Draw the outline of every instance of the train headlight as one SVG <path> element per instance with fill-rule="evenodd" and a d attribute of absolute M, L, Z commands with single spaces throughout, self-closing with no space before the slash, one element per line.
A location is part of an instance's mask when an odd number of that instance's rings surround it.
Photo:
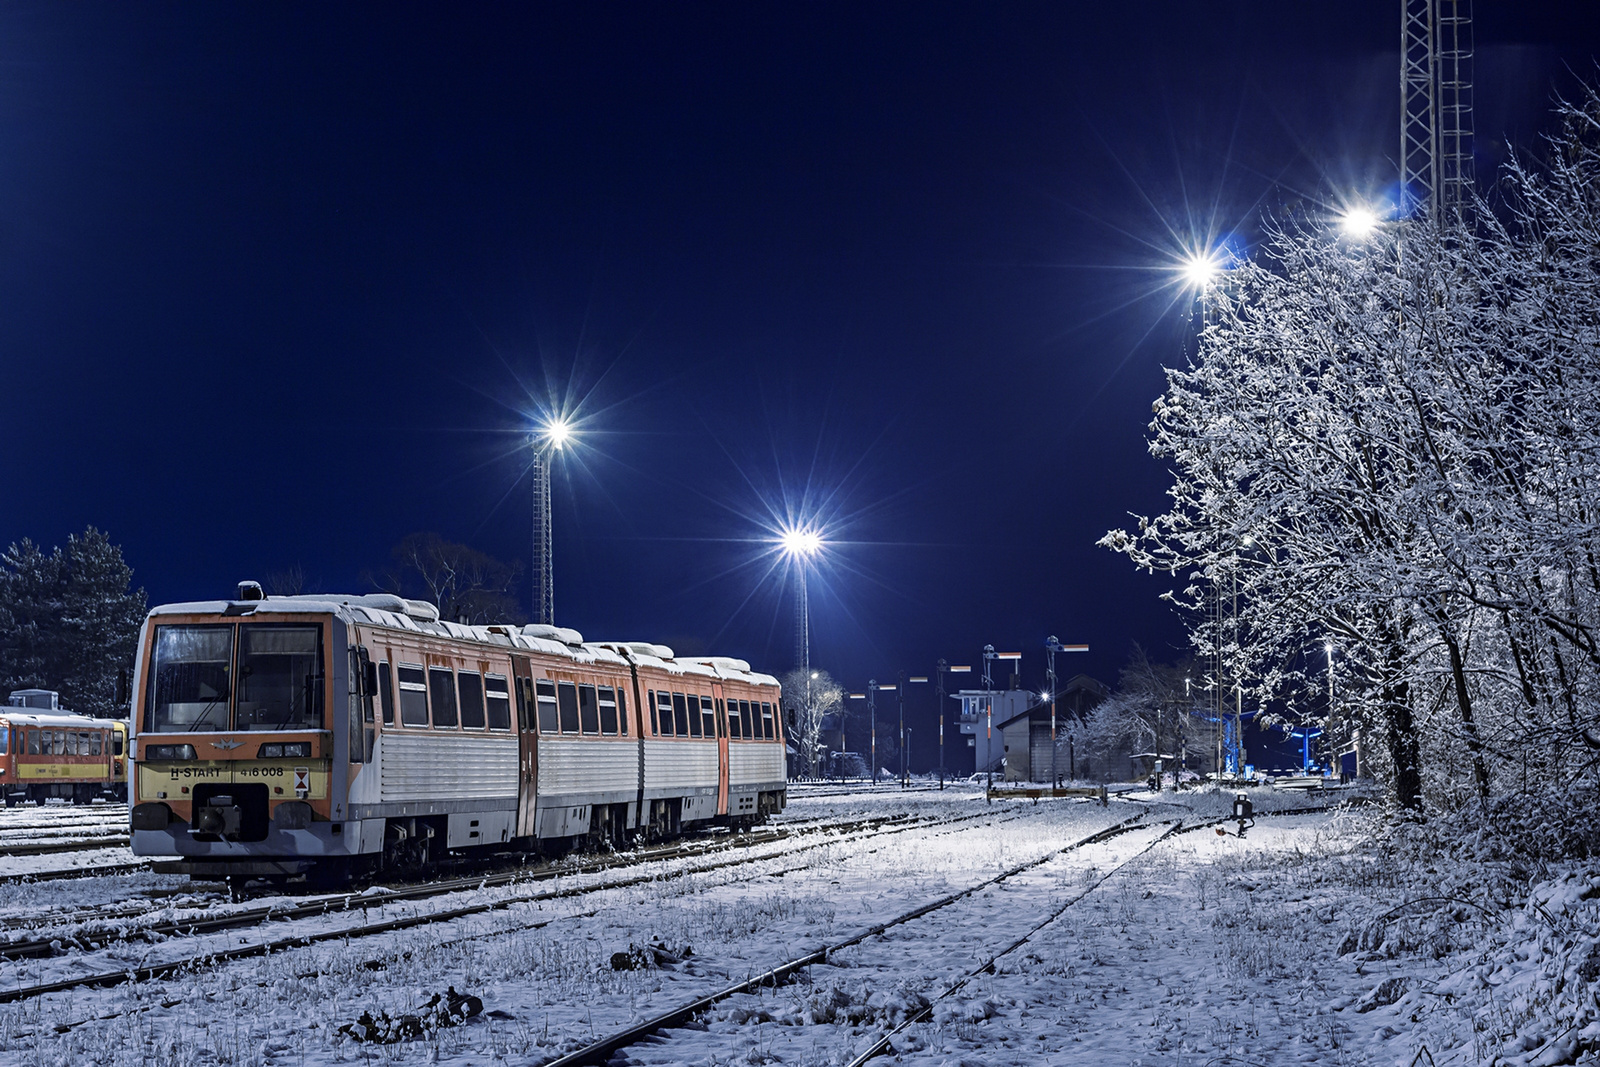
<path fill-rule="evenodd" d="M 195 760 L 197 756 L 195 747 L 191 744 L 171 745 L 149 744 L 144 747 L 144 759 L 149 761 L 166 760 Z"/>
<path fill-rule="evenodd" d="M 264 743 L 259 748 L 257 758 L 265 759 L 288 758 L 311 758 L 311 742 L 295 742 L 293 743 Z"/>

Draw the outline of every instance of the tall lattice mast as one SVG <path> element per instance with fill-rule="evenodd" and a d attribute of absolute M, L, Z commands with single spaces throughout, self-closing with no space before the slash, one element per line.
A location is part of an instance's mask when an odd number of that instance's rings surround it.
<path fill-rule="evenodd" d="M 535 451 L 532 467 L 532 479 L 534 514 L 533 533 L 533 564 L 534 618 L 537 623 L 553 624 L 553 554 L 551 520 L 551 456 L 542 447 Z"/>
<path fill-rule="evenodd" d="M 1421 208 L 1431 215 L 1459 218 L 1469 200 L 1474 178 L 1472 158 L 1472 41 L 1470 0 L 1401 0 L 1401 93 L 1400 168 L 1405 209 Z"/>

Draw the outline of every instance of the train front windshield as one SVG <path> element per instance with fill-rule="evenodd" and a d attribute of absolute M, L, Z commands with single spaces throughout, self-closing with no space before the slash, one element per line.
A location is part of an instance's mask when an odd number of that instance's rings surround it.
<path fill-rule="evenodd" d="M 222 732 L 232 730 L 285 730 L 320 729 L 323 725 L 321 626 L 316 624 L 220 624 L 164 625 L 156 627 L 152 657 L 151 682 L 143 730 L 151 732 Z"/>

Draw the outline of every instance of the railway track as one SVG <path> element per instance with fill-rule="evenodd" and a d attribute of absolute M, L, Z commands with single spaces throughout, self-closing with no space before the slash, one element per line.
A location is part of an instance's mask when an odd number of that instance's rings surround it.
<path fill-rule="evenodd" d="M 22 857 L 90 850 L 129 845 L 129 836 L 124 835 L 39 842 L 30 842 L 0 847 L 0 858 L 11 857 Z"/>
<path fill-rule="evenodd" d="M 511 905 L 567 898 L 655 882 L 663 877 L 657 871 L 587 885 L 559 888 L 351 926 L 293 935 L 136 968 L 127 967 L 26 986 L 0 989 L 0 1005 L 79 988 L 113 986 L 127 982 L 159 979 L 238 959 L 257 957 L 333 940 L 348 941 L 505 909 Z M 275 920 L 316 917 L 330 914 L 455 892 L 615 869 L 615 864 L 528 873 L 524 871 L 413 887 L 380 898 L 368 893 L 313 902 L 288 909 L 263 909 L 205 920 L 188 920 L 167 924 L 173 934 L 200 933 Z M 815 849 L 924 828 L 940 829 L 993 816 L 986 811 L 949 819 L 902 819 L 885 828 L 882 819 L 862 820 L 852 825 L 874 824 L 852 837 L 834 835 L 774 854 L 735 857 L 704 863 L 671 873 L 672 877 L 710 872 L 747 863 L 783 859 Z M 6 945 L 0 953 L 15 959 L 52 955 L 63 939 Z M 629 866 L 679 857 L 657 854 Z"/>
<path fill-rule="evenodd" d="M 684 1026 L 708 1009 L 735 996 L 781 985 L 805 967 L 828 963 L 832 955 L 885 933 L 889 930 L 941 910 L 1001 882 L 1041 866 L 1067 853 L 1146 827 L 1142 812 L 1036 859 L 1012 867 L 995 876 L 921 906 L 836 943 L 815 950 L 781 964 L 761 974 L 600 1039 L 584 1047 L 546 1063 L 543 1067 L 603 1067 L 617 1052 L 653 1037 L 660 1031 Z M 1172 834 L 1181 824 L 1176 822 L 1125 864 Z M 1123 864 L 1118 865 L 1070 902 L 1080 899 Z"/>

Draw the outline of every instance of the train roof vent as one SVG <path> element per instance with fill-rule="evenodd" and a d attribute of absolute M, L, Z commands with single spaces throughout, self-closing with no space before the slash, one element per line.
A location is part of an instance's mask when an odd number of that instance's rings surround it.
<path fill-rule="evenodd" d="M 352 598 L 351 602 L 366 607 L 393 612 L 399 614 L 410 614 L 410 609 L 406 600 L 400 596 L 390 593 L 369 593 Z"/>
<path fill-rule="evenodd" d="M 633 641 L 631 642 L 622 642 L 621 645 L 637 655 L 649 656 L 664 660 L 671 660 L 675 658 L 674 650 L 668 646 L 647 642 Z"/>
<path fill-rule="evenodd" d="M 523 635 L 528 637 L 552 640 L 571 646 L 580 646 L 584 643 L 581 633 L 573 629 L 546 624 L 527 624 L 522 629 Z"/>
<path fill-rule="evenodd" d="M 13 707 L 52 711 L 59 710 L 59 694 L 55 691 L 39 689 L 23 689 L 10 692 L 8 704 Z"/>
<path fill-rule="evenodd" d="M 423 601 L 406 599 L 404 603 L 404 613 L 415 620 L 427 622 L 438 622 L 440 617 L 438 609 L 435 605 Z"/>

